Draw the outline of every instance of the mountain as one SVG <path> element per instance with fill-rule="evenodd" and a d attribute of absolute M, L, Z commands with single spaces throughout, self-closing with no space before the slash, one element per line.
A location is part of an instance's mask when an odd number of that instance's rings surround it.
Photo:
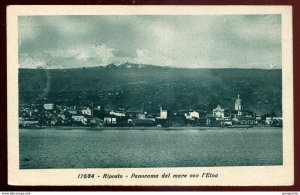
<path fill-rule="evenodd" d="M 73 105 L 91 105 L 91 101 L 96 105 L 100 105 L 110 109 L 119 108 L 124 108 L 132 110 L 140 109 L 142 104 L 146 106 L 146 111 L 150 112 L 158 110 L 159 105 L 163 105 L 166 109 L 170 109 L 175 111 L 188 109 L 205 110 L 210 111 L 219 104 L 223 107 L 233 109 L 235 100 L 238 94 L 240 94 L 245 109 L 249 109 L 259 114 L 274 112 L 280 116 L 282 111 L 281 100 L 282 86 L 281 82 L 282 78 L 282 73 L 281 69 L 272 70 L 258 69 L 194 69 L 176 68 L 138 64 L 126 63 L 119 65 L 112 64 L 105 66 L 70 69 L 19 69 L 19 99 L 21 104 L 41 103 L 46 99 L 54 102 L 58 104 Z"/>

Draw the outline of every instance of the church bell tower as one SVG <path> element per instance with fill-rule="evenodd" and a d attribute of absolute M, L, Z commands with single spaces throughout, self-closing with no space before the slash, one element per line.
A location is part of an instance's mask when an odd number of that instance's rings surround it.
<path fill-rule="evenodd" d="M 237 111 L 241 111 L 242 109 L 242 100 L 240 99 L 240 95 L 238 95 L 238 97 L 235 102 L 235 110 Z"/>

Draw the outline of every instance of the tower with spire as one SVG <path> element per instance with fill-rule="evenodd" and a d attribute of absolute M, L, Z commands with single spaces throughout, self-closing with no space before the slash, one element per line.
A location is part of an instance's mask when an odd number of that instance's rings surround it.
<path fill-rule="evenodd" d="M 240 99 L 240 95 L 238 95 L 238 97 L 235 102 L 235 110 L 237 111 L 241 111 L 242 109 L 242 99 Z"/>

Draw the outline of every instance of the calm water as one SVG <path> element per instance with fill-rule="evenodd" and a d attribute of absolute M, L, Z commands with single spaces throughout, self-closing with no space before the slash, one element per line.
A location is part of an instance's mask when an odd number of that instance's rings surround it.
<path fill-rule="evenodd" d="M 26 169 L 33 168 L 94 168 L 117 167 L 184 167 L 207 166 L 234 166 L 257 165 L 278 165 L 282 164 L 282 129 L 278 128 L 227 129 L 209 128 L 203 130 L 101 130 L 97 131 L 79 130 L 25 129 L 20 129 L 20 168 Z"/>

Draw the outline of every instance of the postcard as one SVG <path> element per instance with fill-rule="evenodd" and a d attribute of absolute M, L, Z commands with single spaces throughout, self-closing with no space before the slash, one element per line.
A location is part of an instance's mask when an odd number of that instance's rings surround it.
<path fill-rule="evenodd" d="M 7 7 L 7 24 L 8 140 L 8 185 L 95 186 L 285 186 L 294 184 L 293 101 L 292 6 L 84 6 L 16 5 Z"/>

